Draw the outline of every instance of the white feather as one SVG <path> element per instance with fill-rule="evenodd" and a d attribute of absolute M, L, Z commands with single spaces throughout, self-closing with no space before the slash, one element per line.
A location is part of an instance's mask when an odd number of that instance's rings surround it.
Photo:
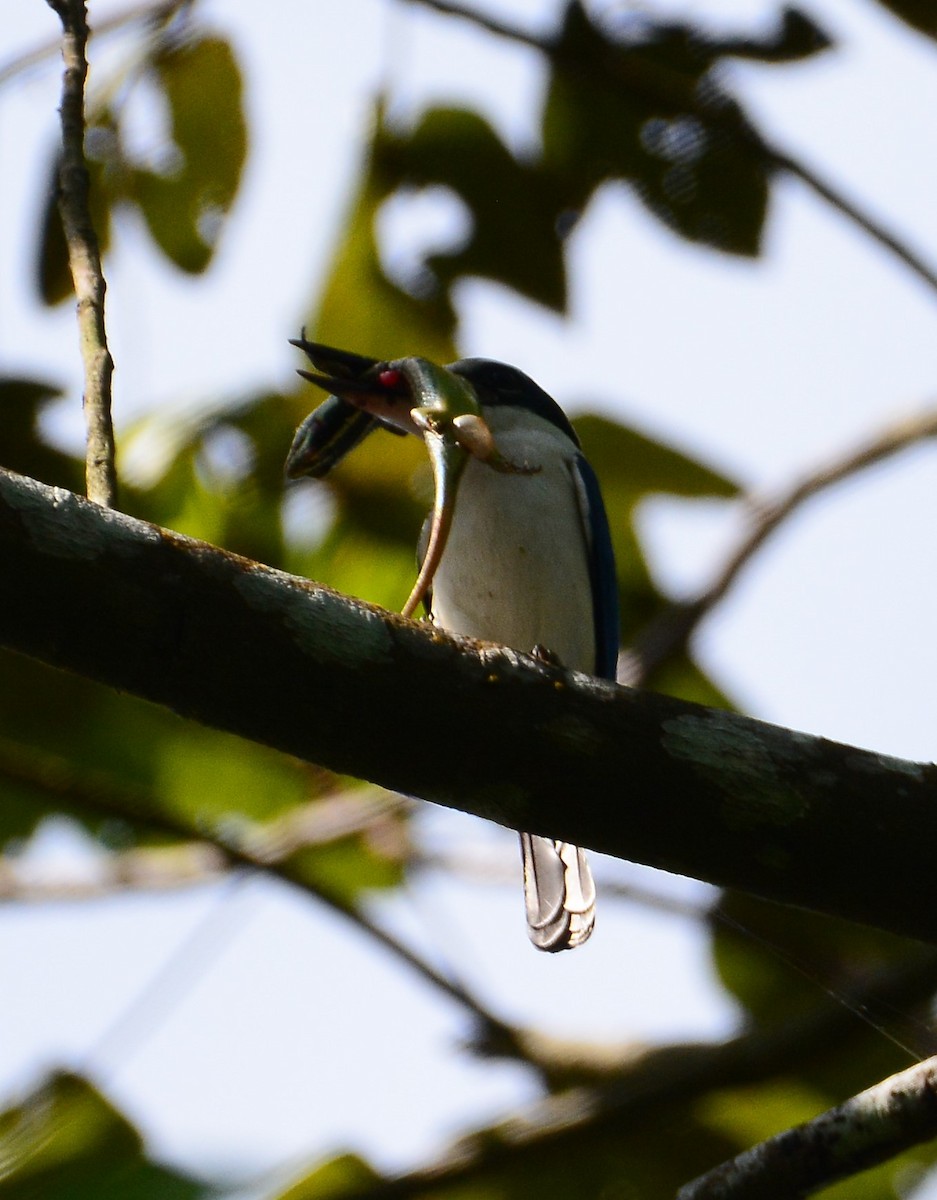
<path fill-rule="evenodd" d="M 503 474 L 476 460 L 470 460 L 460 483 L 451 531 L 433 583 L 432 612 L 435 623 L 451 632 L 501 643 L 526 653 L 542 645 L 568 667 L 593 673 L 597 661 L 591 588 L 585 494 L 576 466 L 578 450 L 565 434 L 548 421 L 523 409 L 491 406 L 483 410 L 502 456 L 540 469 L 531 474 Z M 577 947 L 589 937 L 595 920 L 595 889 L 584 853 L 573 845 L 523 833 L 521 839 L 529 935 L 537 947 L 551 951 Z"/>

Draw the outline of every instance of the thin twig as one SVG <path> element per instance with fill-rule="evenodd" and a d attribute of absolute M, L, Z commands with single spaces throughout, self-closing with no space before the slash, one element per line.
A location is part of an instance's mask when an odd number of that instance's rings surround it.
<path fill-rule="evenodd" d="M 77 301 L 80 346 L 84 369 L 83 404 L 87 431 L 86 448 L 86 487 L 88 498 L 108 508 L 116 504 L 116 478 L 114 436 L 111 414 L 111 382 L 114 364 L 107 345 L 104 311 L 106 287 L 89 206 L 89 175 L 84 154 L 84 89 L 88 67 L 85 47 L 89 35 L 85 0 L 47 0 L 62 21 L 64 70 L 61 108 L 62 154 L 59 182 L 59 206 Z"/>
<path fill-rule="evenodd" d="M 929 287 L 937 292 L 937 273 L 925 263 L 909 246 L 866 213 L 853 201 L 791 155 L 778 149 L 769 143 L 762 141 L 764 151 L 774 166 L 798 178 L 835 209 L 853 222 L 875 241 L 901 261 Z"/>
<path fill-rule="evenodd" d="M 504 23 L 489 15 L 466 8 L 460 4 L 452 3 L 447 0 L 411 0 L 440 14 L 468 20 L 473 24 L 495 35 L 520 43 L 547 54 L 551 53 L 552 45 L 550 41 L 525 32 L 511 25 Z"/>
<path fill-rule="evenodd" d="M 880 1083 L 809 1121 L 767 1140 L 681 1188 L 676 1200 L 798 1200 L 841 1180 L 890 1159 L 902 1151 L 937 1136 L 937 1058 L 930 1058 Z"/>
<path fill-rule="evenodd" d="M 858 204 L 792 155 L 769 142 L 750 125 L 738 119 L 738 112 L 734 105 L 715 104 L 700 88 L 694 94 L 687 89 L 681 92 L 680 101 L 686 108 L 713 125 L 730 123 L 732 136 L 744 138 L 754 154 L 766 168 L 786 172 L 798 178 L 841 214 L 856 224 L 871 238 L 897 258 L 937 293 L 937 272 L 926 264 L 909 246 L 863 211 Z M 559 64 L 560 48 L 556 38 L 537 36 L 467 8 L 450 0 L 410 0 L 441 14 L 467 20 L 493 34 L 534 49 Z M 674 104 L 674 93 L 667 81 L 657 81 L 651 72 L 630 72 L 622 68 L 615 57 L 607 55 L 593 64 L 596 72 L 606 71 L 611 77 L 611 82 L 625 93 L 635 94 L 646 100 L 658 99 L 669 108 Z"/>
<path fill-rule="evenodd" d="M 726 594 L 746 565 L 771 535 L 806 502 L 832 486 L 926 439 L 937 437 L 937 409 L 929 408 L 891 424 L 850 452 L 818 468 L 768 502 L 750 496 L 746 502 L 750 513 L 749 527 L 709 585 L 694 599 L 673 604 L 660 614 L 637 639 L 632 649 L 622 658 L 619 675 L 621 681 L 631 686 L 643 686 L 666 661 L 685 649 L 691 636 L 701 621 Z"/>

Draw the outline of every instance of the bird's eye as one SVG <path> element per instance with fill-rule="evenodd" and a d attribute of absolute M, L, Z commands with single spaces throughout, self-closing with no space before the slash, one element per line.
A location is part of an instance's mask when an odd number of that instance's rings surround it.
<path fill-rule="evenodd" d="M 381 385 L 389 390 L 398 390 L 403 386 L 404 382 L 403 376 L 401 372 L 394 368 L 389 368 L 379 373 L 378 380 Z"/>

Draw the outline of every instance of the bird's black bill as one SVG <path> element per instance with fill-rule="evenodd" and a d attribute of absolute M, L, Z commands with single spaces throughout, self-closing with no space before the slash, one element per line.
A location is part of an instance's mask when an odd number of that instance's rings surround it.
<path fill-rule="evenodd" d="M 382 382 L 378 374 L 348 379 L 338 375 L 326 375 L 297 368 L 297 374 L 321 389 L 343 398 L 348 398 L 353 404 L 356 399 L 365 400 L 370 397 L 383 400 L 392 395 L 403 396 L 408 394 L 406 385 L 401 376 L 401 382 L 389 385 Z M 380 368 L 387 364 L 378 364 Z"/>
<path fill-rule="evenodd" d="M 385 399 L 388 395 L 405 393 L 405 388 L 389 387 L 378 378 L 386 364 L 379 360 L 308 341 L 303 330 L 301 339 L 291 339 L 290 343 L 303 351 L 317 370 L 313 372 L 300 369 L 298 373 L 308 381 L 332 394 L 304 420 L 297 430 L 285 464 L 285 474 L 292 479 L 303 477 L 323 478 L 376 428 L 384 428 L 403 437 L 403 431 L 368 412 L 361 404 L 370 396 Z"/>
<path fill-rule="evenodd" d="M 380 365 L 380 360 L 357 354 L 310 341 L 305 338 L 305 328 L 302 329 L 300 339 L 290 339 L 290 344 L 302 350 L 320 373 L 346 380 L 359 378 Z"/>

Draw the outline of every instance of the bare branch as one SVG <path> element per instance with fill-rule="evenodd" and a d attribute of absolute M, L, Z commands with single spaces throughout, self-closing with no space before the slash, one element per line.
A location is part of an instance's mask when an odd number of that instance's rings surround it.
<path fill-rule="evenodd" d="M 111 508 L 116 502 L 116 478 L 114 436 L 111 414 L 111 386 L 113 363 L 107 344 L 104 309 L 106 287 L 88 200 L 89 176 L 84 153 L 85 118 L 84 113 L 84 88 L 88 67 L 86 53 L 88 30 L 85 0 L 47 0 L 62 20 L 64 73 L 61 108 L 62 152 L 59 182 L 59 206 L 77 302 L 80 347 L 84 368 L 84 391 L 83 402 L 87 432 L 86 485 L 89 500 Z"/>
<path fill-rule="evenodd" d="M 784 171 L 800 180 L 841 214 L 850 220 L 887 251 L 896 257 L 930 288 L 937 291 L 937 273 L 922 260 L 906 243 L 860 208 L 858 204 L 792 155 L 762 140 L 763 152 L 774 167 Z"/>
<path fill-rule="evenodd" d="M 905 1149 L 937 1137 L 937 1058 L 930 1058 L 880 1083 L 806 1123 L 779 1134 L 681 1188 L 676 1200 L 790 1200 L 811 1195 L 820 1189 L 888 1160 Z"/>
<path fill-rule="evenodd" d="M 937 838 L 937 766 L 904 762 L 650 692 L 642 693 L 549 666 L 504 648 L 453 638 L 319 586 L 87 502 L 73 494 L 0 470 L 0 643 L 44 661 L 168 706 L 178 713 L 384 786 L 523 829 L 712 882 L 937 942 L 937 908 L 931 847 Z M 876 863 L 876 888 L 868 887 L 868 862 Z"/>
<path fill-rule="evenodd" d="M 450 0 L 411 0 L 440 14 L 465 19 L 493 34 L 528 46 L 548 55 L 552 48 L 552 43 L 547 39 L 537 37 L 496 19 L 490 15 L 472 10 Z"/>
<path fill-rule="evenodd" d="M 30 861 L 17 854 L 0 854 L 0 900 L 24 903 L 94 899 L 124 891 L 161 891 L 204 884 L 224 874 L 230 865 L 224 849 L 199 836 L 196 840 L 180 841 L 170 846 L 141 846 L 125 850 L 95 848 L 76 866 L 34 870 Z M 255 864 L 271 871 L 281 862 L 302 850 L 329 845 L 359 833 L 379 833 L 396 813 L 411 809 L 413 802 L 378 788 L 357 788 L 324 795 L 261 824 L 245 821 L 237 826 L 238 845 Z M 144 823 L 143 813 L 160 811 L 156 798 L 100 773 L 75 767 L 60 757 L 33 747 L 27 749 L 10 738 L 0 737 L 0 780 L 34 792 L 46 810 L 111 815 Z M 409 867 L 413 860 L 409 844 L 399 848 Z"/>
<path fill-rule="evenodd" d="M 631 650 L 622 657 L 619 678 L 630 686 L 643 686 L 668 659 L 686 649 L 690 638 L 702 620 L 726 594 L 748 562 L 778 528 L 805 503 L 827 489 L 927 439 L 937 437 L 937 408 L 928 408 L 892 423 L 847 453 L 821 465 L 772 499 L 764 500 L 751 495 L 746 502 L 750 515 L 748 529 L 708 586 L 694 599 L 674 604 L 661 613 L 638 638 Z"/>
<path fill-rule="evenodd" d="M 226 873 L 227 861 L 223 854 L 207 842 L 180 842 L 168 847 L 144 847 L 102 854 L 89 868 L 82 862 L 82 869 L 35 870 L 12 855 L 0 855 L 0 903 L 18 903 L 37 904 L 94 900 L 126 892 L 163 892 L 217 881 Z"/>

